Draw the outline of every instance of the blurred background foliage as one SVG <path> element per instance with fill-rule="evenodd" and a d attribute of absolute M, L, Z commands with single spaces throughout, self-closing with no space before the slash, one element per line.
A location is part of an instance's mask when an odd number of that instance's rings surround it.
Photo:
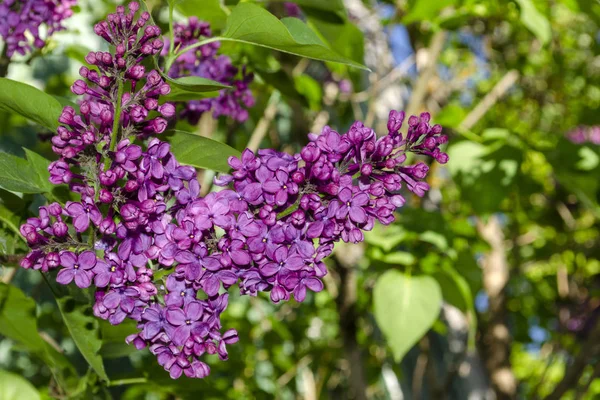
<path fill-rule="evenodd" d="M 9 256 L 26 252 L 14 229 L 45 200 L 38 195 L 15 195 L 0 189 L 0 251 L 3 255 L 0 292 L 0 399 L 75 398 L 166 399 L 202 398 L 211 399 L 327 399 L 600 399 L 600 181 L 600 146 L 594 140 L 576 144 L 567 135 L 579 126 L 600 126 L 600 2 L 596 0 L 297 0 L 299 16 L 339 53 L 372 69 L 368 72 L 235 43 L 224 43 L 220 51 L 256 74 L 252 89 L 258 101 L 244 124 L 205 115 L 196 127 L 180 121 L 179 128 L 222 141 L 236 147 L 270 147 L 292 152 L 304 145 L 307 132 L 318 132 L 325 124 L 344 132 L 354 120 L 362 120 L 383 134 L 389 109 L 403 109 L 410 113 L 428 111 L 450 136 L 448 165 L 432 165 L 431 190 L 424 199 L 410 198 L 393 225 L 369 232 L 365 245 L 340 245 L 330 260 L 325 290 L 304 301 L 273 305 L 264 295 L 255 298 L 232 296 L 223 325 L 237 329 L 242 340 L 231 348 L 228 362 L 208 359 L 213 373 L 203 381 L 171 380 L 149 353 L 124 345 L 123 338 L 135 328 L 129 324 L 117 328 L 91 321 L 87 308 L 79 316 L 90 325 L 111 384 L 102 384 L 77 349 L 42 276 L 17 269 Z M 69 88 L 86 53 L 106 46 L 93 35 L 92 25 L 114 9 L 115 1 L 81 0 L 65 31 L 57 33 L 40 53 L 11 63 L 7 77 L 37 86 L 54 95 L 70 97 Z M 51 158 L 48 132 L 16 115 L 0 112 L 0 150 L 24 157 L 23 146 Z M 215 32 L 223 28 L 232 0 L 187 0 L 176 3 L 176 19 L 194 16 L 210 22 Z M 168 30 L 167 1 L 148 0 L 155 21 Z M 280 17 L 288 16 L 290 5 L 280 1 L 255 1 Z M 67 394 L 58 389 L 62 380 L 75 389 Z M 202 178 L 208 191 L 213 174 L 207 171 Z"/>

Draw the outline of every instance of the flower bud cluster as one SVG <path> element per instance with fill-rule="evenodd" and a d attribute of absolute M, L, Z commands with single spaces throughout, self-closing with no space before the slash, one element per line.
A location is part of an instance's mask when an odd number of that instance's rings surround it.
<path fill-rule="evenodd" d="M 55 32 L 65 29 L 61 22 L 73 15 L 72 7 L 77 4 L 77 0 L 3 0 L 0 4 L 0 14 L 2 17 L 0 20 L 0 35 L 5 43 L 7 56 L 12 57 L 15 52 L 24 55 L 32 51 L 32 45 L 36 48 L 41 48 L 46 44 L 40 33 L 40 29 L 44 24 L 47 29 L 47 38 Z M 28 34 L 33 38 L 33 43 L 28 38 Z"/>
<path fill-rule="evenodd" d="M 254 106 L 255 100 L 249 88 L 249 84 L 253 81 L 253 74 L 247 72 L 244 66 L 241 71 L 232 64 L 231 60 L 228 56 L 216 54 L 221 44 L 218 42 L 212 42 L 189 51 L 179 56 L 169 71 L 169 75 L 175 78 L 183 76 L 196 76 L 213 80 L 232 87 L 231 89 L 222 90 L 217 97 L 191 101 L 187 102 L 180 116 L 186 119 L 192 124 L 197 124 L 202 114 L 206 112 L 212 111 L 213 117 L 226 116 L 240 122 L 246 121 L 248 117 L 247 109 Z M 174 31 L 175 48 L 183 49 L 211 36 L 210 24 L 200 21 L 195 17 L 191 17 L 186 24 L 175 24 Z M 167 39 L 165 49 L 169 47 Z"/>

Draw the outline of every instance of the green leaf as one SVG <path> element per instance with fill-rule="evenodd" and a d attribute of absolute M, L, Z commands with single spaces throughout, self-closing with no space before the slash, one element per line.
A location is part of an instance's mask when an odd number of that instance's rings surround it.
<path fill-rule="evenodd" d="M 365 66 L 340 55 L 330 48 L 305 24 L 297 18 L 286 18 L 279 20 L 263 8 L 253 4 L 244 2 L 237 5 L 233 10 L 227 21 L 226 29 L 222 35 L 224 39 L 234 41 L 261 46 L 304 57 L 320 60 L 340 63 L 367 70 Z"/>
<path fill-rule="evenodd" d="M 101 356 L 106 359 L 123 357 L 138 351 L 135 346 L 127 344 L 125 341 L 127 336 L 137 332 L 138 330 L 135 322 L 131 320 L 127 320 L 120 324 L 115 326 L 111 325 L 108 321 L 101 320 L 99 323 L 102 339 L 102 345 L 100 351 Z"/>
<path fill-rule="evenodd" d="M 321 84 L 311 77 L 307 75 L 300 75 L 294 77 L 295 89 L 308 100 L 309 105 L 312 110 L 319 110 L 321 105 L 323 95 L 322 91 Z"/>
<path fill-rule="evenodd" d="M 227 18 L 228 10 L 221 4 L 221 0 L 181 0 L 176 2 L 175 8 L 182 14 L 187 17 L 195 16 L 202 20 L 210 23 L 212 29 L 218 30 L 224 28 Z"/>
<path fill-rule="evenodd" d="M 201 92 L 196 92 L 184 90 L 172 85 L 171 92 L 167 95 L 161 97 L 161 101 L 170 102 L 184 102 L 203 99 L 208 98 L 218 97 L 220 93 L 219 91 Z"/>
<path fill-rule="evenodd" d="M 39 357 L 55 372 L 61 374 L 57 377 L 62 380 L 62 372 L 74 373 L 73 367 L 64 355 L 60 353 L 43 340 L 38 332 L 36 314 L 35 316 L 36 304 L 31 298 L 26 296 L 21 290 L 14 286 L 0 283 L 0 334 L 17 341 Z"/>
<path fill-rule="evenodd" d="M 404 356 L 432 326 L 439 316 L 442 302 L 441 290 L 437 282 L 431 276 L 408 276 L 394 269 L 383 274 L 376 282 L 373 295 L 375 319 L 393 352 L 396 361 L 400 361 Z"/>
<path fill-rule="evenodd" d="M 24 193 L 42 193 L 46 191 L 45 185 L 43 186 L 40 185 L 40 178 L 32 169 L 29 162 L 26 160 L 7 153 L 0 152 L 0 187 L 13 192 Z M 35 160 L 36 164 L 39 160 Z"/>
<path fill-rule="evenodd" d="M 174 134 L 168 136 L 167 140 L 171 145 L 171 151 L 180 163 L 200 168 L 208 169 L 220 172 L 228 172 L 230 168 L 227 161 L 230 156 L 241 157 L 241 153 L 235 149 L 223 143 L 204 137 L 190 133 L 181 131 L 170 131 Z"/>
<path fill-rule="evenodd" d="M 516 0 L 521 9 L 520 20 L 543 44 L 547 44 L 551 37 L 551 28 L 550 23 L 546 17 L 540 12 L 536 8 L 532 0 Z"/>
<path fill-rule="evenodd" d="M 343 0 L 329 0 L 325 1 L 321 0 L 294 0 L 290 1 L 286 0 L 275 0 L 278 1 L 284 1 L 294 3 L 298 5 L 303 7 L 307 7 L 324 11 L 337 12 L 345 12 Z"/>
<path fill-rule="evenodd" d="M 231 87 L 212 80 L 200 77 L 194 76 L 187 76 L 179 78 L 174 79 L 163 75 L 163 78 L 170 84 L 172 89 L 178 89 L 184 92 L 196 92 L 198 93 L 211 92 L 229 88 Z"/>
<path fill-rule="evenodd" d="M 455 4 L 456 0 L 439 0 L 435 1 L 427 0 L 414 0 L 409 2 L 406 12 L 402 19 L 403 24 L 408 24 L 419 21 L 430 21 L 434 20 L 439 16 L 439 12 L 444 8 L 449 6 Z"/>
<path fill-rule="evenodd" d="M 56 297 L 57 303 L 65 324 L 70 332 L 71 336 L 79 350 L 88 363 L 101 379 L 108 382 L 109 380 L 105 370 L 102 358 L 98 353 L 102 345 L 102 342 L 99 335 L 99 329 L 98 320 L 93 316 L 90 304 L 78 302 L 70 296 Z"/>
<path fill-rule="evenodd" d="M 471 289 L 466 279 L 451 266 L 446 263 L 442 263 L 441 271 L 436 272 L 433 276 L 437 281 L 442 291 L 443 299 L 450 304 L 462 311 L 467 315 L 469 324 L 469 345 L 474 349 L 477 330 L 477 320 L 473 297 Z"/>
<path fill-rule="evenodd" d="M 323 37 L 327 42 L 331 48 L 335 49 L 341 55 L 358 63 L 364 63 L 364 36 L 361 30 L 349 21 L 345 21 L 341 24 L 314 18 L 309 18 L 310 23 Z"/>
<path fill-rule="evenodd" d="M 28 381 L 19 375 L 2 370 L 0 370 L 0 399 L 5 400 L 20 400 L 24 399 L 31 400 L 40 400 L 40 395 L 36 388 Z"/>
<path fill-rule="evenodd" d="M 36 184 L 39 188 L 43 188 L 45 192 L 51 192 L 55 186 L 49 181 L 50 175 L 48 168 L 50 164 L 50 161 L 38 154 L 26 148 L 23 148 L 26 154 L 30 169 L 32 171 L 32 175 L 36 177 Z"/>
<path fill-rule="evenodd" d="M 62 112 L 63 107 L 59 101 L 52 96 L 45 93 L 32 86 L 5 78 L 0 78 L 0 110 L 18 114 L 52 131 L 56 130 L 59 125 L 58 119 Z"/>

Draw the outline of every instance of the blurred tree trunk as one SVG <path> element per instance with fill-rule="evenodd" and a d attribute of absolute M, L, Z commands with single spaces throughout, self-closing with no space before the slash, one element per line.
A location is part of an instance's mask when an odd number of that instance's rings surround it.
<path fill-rule="evenodd" d="M 357 295 L 357 279 L 355 270 L 357 261 L 363 256 L 363 246 L 356 245 L 354 246 L 340 246 L 340 251 L 335 252 L 336 269 L 340 278 L 340 287 L 339 294 L 336 300 L 339 316 L 340 331 L 342 336 L 345 357 L 349 364 L 350 374 L 350 387 L 352 398 L 359 400 L 365 400 L 368 398 L 366 393 L 367 383 L 362 352 L 356 338 L 358 329 L 357 325 L 358 313 L 356 305 Z"/>
<path fill-rule="evenodd" d="M 483 264 L 483 285 L 488 297 L 488 317 L 486 323 L 481 325 L 482 340 L 480 348 L 497 400 L 507 400 L 516 399 L 517 382 L 512 370 L 510 362 L 511 335 L 507 324 L 506 295 L 506 288 L 509 278 L 509 268 L 504 237 L 500 223 L 496 216 L 492 216 L 486 224 L 479 220 L 477 225 L 479 233 L 483 239 L 489 243 L 491 250 L 485 257 Z"/>

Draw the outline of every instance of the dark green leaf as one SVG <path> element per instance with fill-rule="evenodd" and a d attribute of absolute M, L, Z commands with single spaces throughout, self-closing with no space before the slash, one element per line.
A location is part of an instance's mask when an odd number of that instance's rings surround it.
<path fill-rule="evenodd" d="M 340 55 L 326 45 L 308 26 L 298 19 L 294 18 L 285 18 L 281 21 L 264 9 L 251 3 L 240 3 L 233 10 L 227 21 L 227 26 L 222 36 L 230 40 L 261 46 L 304 57 L 325 61 L 335 62 L 350 65 L 357 68 L 368 69 L 362 65 Z"/>
<path fill-rule="evenodd" d="M 99 321 L 102 340 L 102 345 L 100 351 L 101 356 L 106 359 L 123 357 L 138 351 L 133 345 L 130 345 L 125 342 L 126 337 L 138 331 L 135 321 L 127 320 L 116 326 L 111 325 L 109 322 L 103 320 Z"/>
<path fill-rule="evenodd" d="M 47 94 L 32 86 L 5 78 L 0 78 L 0 109 L 9 112 L 16 113 L 53 131 L 59 126 L 58 120 L 63 108 L 59 101 L 52 96 Z"/>
<path fill-rule="evenodd" d="M 373 297 L 375 317 L 378 325 L 385 336 L 396 360 L 400 361 L 404 356 L 432 326 L 438 318 L 442 303 L 441 291 L 437 282 L 431 276 L 409 276 L 395 270 L 391 270 L 382 275 L 377 281 L 374 290 Z"/>
<path fill-rule="evenodd" d="M 0 152 L 0 187 L 13 192 L 24 193 L 42 193 L 46 191 L 46 185 L 40 187 L 40 178 L 32 169 L 28 161 L 24 159 L 17 157 L 7 153 Z"/>
<path fill-rule="evenodd" d="M 345 12 L 344 2 L 341 0 L 293 0 L 289 2 L 305 7 L 309 7 L 315 9 L 326 11 L 335 12 Z M 278 1 L 289 1 L 287 0 L 275 0 Z"/>
<path fill-rule="evenodd" d="M 240 157 L 241 153 L 235 149 L 223 143 L 204 137 L 181 131 L 173 131 L 173 134 L 168 136 L 168 141 L 171 145 L 171 150 L 180 163 L 200 168 L 208 169 L 220 172 L 228 172 L 230 168 L 227 161 L 230 156 Z"/>
<path fill-rule="evenodd" d="M 65 356 L 57 351 L 42 339 L 38 332 L 35 312 L 36 308 L 35 302 L 31 298 L 26 296 L 21 290 L 11 285 L 0 283 L 0 334 L 10 338 L 20 343 L 43 360 L 54 372 L 59 372 L 58 376 L 61 381 L 62 372 L 67 371 L 74 374 L 73 368 Z"/>
<path fill-rule="evenodd" d="M 110 381 L 105 371 L 102 358 L 98 353 L 102 345 L 99 333 L 98 319 L 93 316 L 90 304 L 78 302 L 70 296 L 65 296 L 56 298 L 63 320 L 80 352 L 99 377 L 105 381 Z"/>
<path fill-rule="evenodd" d="M 19 375 L 2 370 L 0 370 L 0 399 L 5 400 L 20 400 L 24 399 L 31 400 L 40 400 L 40 394 L 31 383 Z"/>
<path fill-rule="evenodd" d="M 211 24 L 211 28 L 216 30 L 224 28 L 227 18 L 227 13 L 225 8 L 221 4 L 221 0 L 181 0 L 176 3 L 176 9 L 181 13 L 187 17 L 194 16 L 198 17 L 200 20 L 208 22 Z"/>
<path fill-rule="evenodd" d="M 210 98 L 219 96 L 220 91 L 200 92 L 188 91 L 180 88 L 176 86 L 172 86 L 171 91 L 167 96 L 161 96 L 161 100 L 169 102 L 185 102 L 194 100 L 198 100 L 206 98 Z"/>
<path fill-rule="evenodd" d="M 55 186 L 49 181 L 50 175 L 48 169 L 50 161 L 38 154 L 26 148 L 24 148 L 29 166 L 33 176 L 37 178 L 35 183 L 37 187 L 43 188 L 45 192 L 51 192 Z"/>

